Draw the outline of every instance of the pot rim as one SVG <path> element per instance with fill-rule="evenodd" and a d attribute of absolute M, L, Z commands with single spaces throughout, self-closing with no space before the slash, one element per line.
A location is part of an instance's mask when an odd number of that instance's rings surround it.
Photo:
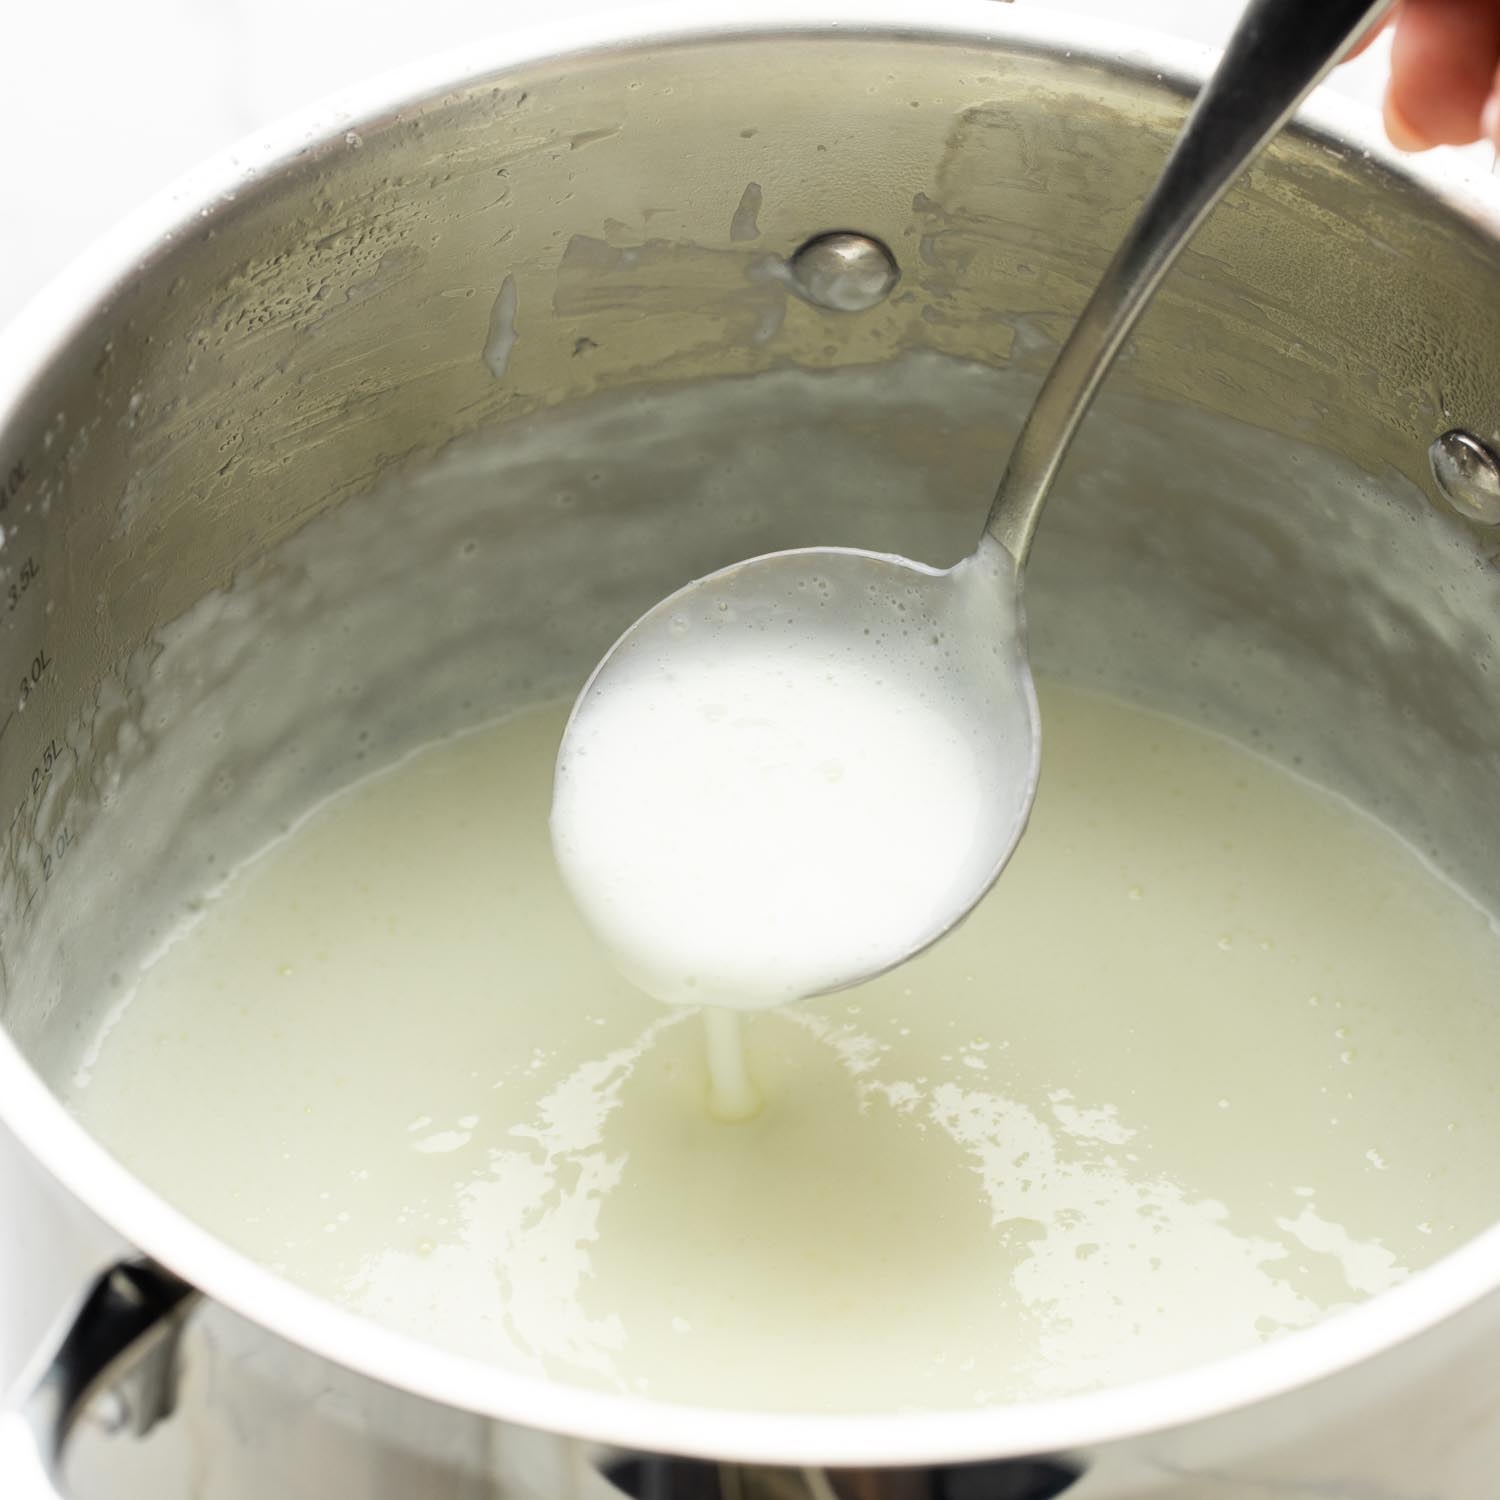
<path fill-rule="evenodd" d="M 1195 1422 L 1272 1399 L 1347 1369 L 1448 1319 L 1500 1286 L 1500 1224 L 1391 1290 L 1276 1341 L 1165 1376 L 1089 1393 L 975 1410 L 889 1414 L 794 1414 L 724 1410 L 590 1390 L 442 1351 L 319 1297 L 261 1267 L 171 1206 L 104 1149 L 67 1110 L 0 1028 L 0 1119 L 60 1185 L 124 1238 L 224 1307 L 297 1346 L 400 1390 L 488 1417 L 629 1449 L 774 1464 L 843 1466 L 926 1465 L 1075 1450 Z M 1198 45 L 1109 22 L 954 0 L 926 0 L 916 21 L 906 0 L 721 0 L 710 20 L 678 0 L 648 10 L 595 15 L 507 33 L 382 74 L 255 133 L 158 194 L 85 252 L 0 331 L 0 419 L 20 406 L 37 374 L 86 328 L 119 287 L 184 235 L 211 225 L 237 195 L 317 152 L 341 149 L 344 133 L 513 69 L 589 54 L 816 36 L 1006 46 L 1047 55 L 1067 54 L 1191 94 L 1210 69 L 1214 53 Z M 1396 178 L 1411 182 L 1482 233 L 1500 239 L 1500 188 L 1441 158 L 1416 167 L 1388 146 L 1373 113 L 1321 89 L 1299 113 L 1298 133 L 1363 152 Z"/>

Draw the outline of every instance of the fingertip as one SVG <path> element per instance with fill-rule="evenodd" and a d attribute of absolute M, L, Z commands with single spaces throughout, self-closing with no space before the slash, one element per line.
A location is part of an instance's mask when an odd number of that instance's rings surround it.
<path fill-rule="evenodd" d="M 1404 0 L 1393 40 L 1386 120 L 1393 142 L 1404 150 L 1421 150 L 1437 145 L 1464 145 L 1479 135 L 1481 110 L 1495 87 L 1496 68 L 1500 65 L 1500 6 L 1493 0 Z"/>
<path fill-rule="evenodd" d="M 1481 112 L 1480 123 L 1483 137 L 1498 150 L 1500 150 L 1500 90 L 1489 96 Z"/>
<path fill-rule="evenodd" d="M 1421 135 L 1408 121 L 1395 101 L 1391 91 L 1387 91 L 1383 108 L 1384 126 L 1389 139 L 1396 148 L 1405 152 L 1421 152 L 1432 148 L 1435 143 Z"/>

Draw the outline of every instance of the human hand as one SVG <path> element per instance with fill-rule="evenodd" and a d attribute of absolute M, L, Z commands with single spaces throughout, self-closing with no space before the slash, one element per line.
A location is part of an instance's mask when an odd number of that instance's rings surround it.
<path fill-rule="evenodd" d="M 1500 148 L 1500 0 L 1401 0 L 1384 24 L 1394 26 L 1390 76 L 1384 107 L 1385 126 L 1392 143 L 1404 151 L 1422 151 L 1437 145 L 1463 145 L 1483 138 Z M 1367 38 L 1356 53 L 1374 38 Z"/>

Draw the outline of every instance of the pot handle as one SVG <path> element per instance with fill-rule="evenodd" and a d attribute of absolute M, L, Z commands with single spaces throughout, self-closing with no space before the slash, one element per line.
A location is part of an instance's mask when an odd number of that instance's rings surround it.
<path fill-rule="evenodd" d="M 1085 1464 L 1078 1458 L 1015 1459 L 914 1469 L 800 1469 L 759 1467 L 661 1456 L 616 1453 L 598 1469 L 620 1500 L 721 1500 L 730 1495 L 742 1500 L 1057 1500 L 1084 1478 Z"/>
<path fill-rule="evenodd" d="M 198 1298 L 194 1289 L 149 1261 L 135 1260 L 116 1263 L 98 1277 L 62 1331 L 35 1360 L 0 1414 L 0 1493 L 8 1500 L 63 1500 L 59 1477 L 62 1452 L 75 1421 L 94 1397 L 107 1390 L 111 1404 L 103 1416 L 113 1428 L 129 1426 L 138 1437 L 171 1412 L 174 1397 L 177 1333 Z"/>

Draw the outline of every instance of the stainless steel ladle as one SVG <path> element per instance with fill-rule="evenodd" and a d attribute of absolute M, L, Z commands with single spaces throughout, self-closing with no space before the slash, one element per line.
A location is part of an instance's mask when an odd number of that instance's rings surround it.
<path fill-rule="evenodd" d="M 1040 728 L 1021 615 L 1021 576 L 1045 502 L 1079 425 L 1118 352 L 1176 258 L 1225 192 L 1288 120 L 1301 101 L 1388 6 L 1388 0 L 1250 0 L 1214 74 L 1201 93 L 1155 185 L 1059 353 L 1013 446 L 975 553 L 951 570 L 939 571 L 897 556 L 840 548 L 801 549 L 753 558 L 697 580 L 648 612 L 611 648 L 580 694 L 568 735 L 593 697 L 610 692 L 615 672 L 645 651 L 662 658 L 672 653 L 684 619 L 753 619 L 757 601 L 773 601 L 780 616 L 797 599 L 824 632 L 828 627 L 817 591 L 796 584 L 812 575 L 849 598 L 902 593 L 951 626 L 1006 643 L 997 674 L 992 653 L 971 684 L 976 713 L 988 721 L 997 753 L 1025 772 L 1003 782 L 1009 804 L 985 823 L 993 832 L 992 859 L 952 908 L 914 933 L 895 956 L 842 977 L 831 989 L 862 981 L 929 946 L 965 916 L 992 885 L 1020 842 L 1035 794 L 1040 761 Z M 961 586 L 980 572 L 989 584 L 976 611 L 974 588 Z"/>

